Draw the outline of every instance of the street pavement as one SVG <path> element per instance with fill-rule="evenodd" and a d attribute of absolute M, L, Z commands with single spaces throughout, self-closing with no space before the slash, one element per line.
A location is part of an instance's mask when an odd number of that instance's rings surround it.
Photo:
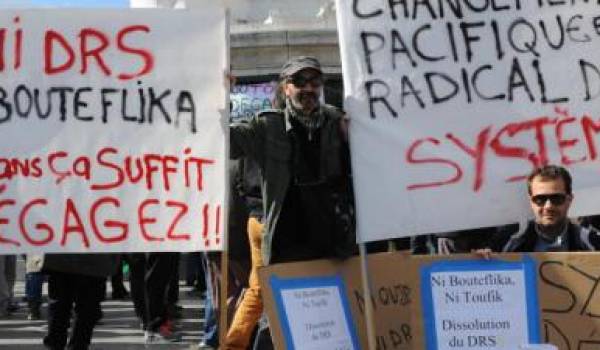
<path fill-rule="evenodd" d="M 192 344 L 198 344 L 201 335 L 203 308 L 203 301 L 197 294 L 193 295 L 190 292 L 190 287 L 180 286 L 180 305 L 184 307 L 183 316 L 178 322 L 184 339 L 179 343 L 144 345 L 143 333 L 136 318 L 131 300 L 110 300 L 111 291 L 109 282 L 107 295 L 108 299 L 101 304 L 104 314 L 101 324 L 97 325 L 94 331 L 91 350 L 102 350 L 169 349 L 189 349 Z M 38 321 L 27 321 L 27 304 L 21 300 L 24 295 L 24 281 L 17 281 L 15 288 L 15 298 L 19 301 L 20 309 L 7 318 L 0 318 L 0 349 L 31 350 L 43 350 L 42 339 L 48 329 L 45 319 Z M 48 309 L 45 302 L 42 310 L 44 318 Z M 47 297 L 46 284 L 44 284 L 44 296 Z"/>

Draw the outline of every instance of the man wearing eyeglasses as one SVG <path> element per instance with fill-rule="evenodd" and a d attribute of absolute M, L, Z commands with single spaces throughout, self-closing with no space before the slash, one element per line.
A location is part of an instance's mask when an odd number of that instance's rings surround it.
<path fill-rule="evenodd" d="M 535 170 L 529 175 L 527 183 L 530 203 L 535 219 L 523 233 L 512 236 L 502 251 L 509 252 L 538 252 L 561 251 L 587 251 L 600 249 L 600 237 L 595 230 L 582 227 L 571 222 L 567 217 L 569 208 L 573 199 L 572 188 L 572 180 L 568 171 L 563 167 L 552 165 L 548 165 Z"/>
<path fill-rule="evenodd" d="M 228 350 L 235 349 L 245 349 L 252 329 L 247 327 L 256 324 L 256 311 L 262 312 L 256 269 L 264 264 L 329 258 L 347 254 L 355 247 L 354 240 L 348 233 L 348 220 L 339 220 L 341 198 L 351 198 L 349 154 L 345 136 L 344 113 L 337 108 L 321 103 L 323 83 L 323 73 L 319 62 L 315 57 L 299 56 L 290 59 L 283 67 L 280 75 L 276 108 L 260 112 L 251 122 L 231 125 L 231 158 L 248 157 L 257 162 L 261 174 L 264 223 L 262 228 L 260 252 L 253 252 L 250 280 L 250 295 L 259 294 L 253 307 L 244 314 L 238 309 L 223 348 Z M 248 302 L 245 295 L 241 308 Z M 255 239 L 251 237 L 251 245 L 256 245 Z M 268 341 L 260 346 L 270 347 Z"/>
<path fill-rule="evenodd" d="M 283 108 L 263 111 L 248 123 L 235 124 L 231 126 L 231 158 L 249 157 L 256 161 L 261 171 L 265 226 L 263 231 L 262 254 L 264 264 L 325 258 L 333 256 L 336 244 L 334 237 L 327 233 L 335 230 L 332 196 L 338 193 L 349 178 L 349 156 L 343 128 L 343 112 L 337 108 L 320 102 L 323 84 L 323 75 L 319 61 L 314 57 L 301 56 L 290 59 L 283 67 L 280 76 L 280 88 L 286 99 Z"/>

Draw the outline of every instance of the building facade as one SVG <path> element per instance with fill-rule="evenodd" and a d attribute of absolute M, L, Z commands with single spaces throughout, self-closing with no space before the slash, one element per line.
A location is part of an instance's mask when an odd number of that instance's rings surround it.
<path fill-rule="evenodd" d="M 237 84 L 232 92 L 233 118 L 246 117 L 267 106 L 274 88 L 274 84 L 283 65 L 290 57 L 301 55 L 311 55 L 317 57 L 321 62 L 325 76 L 324 97 L 326 102 L 342 107 L 343 98 L 341 72 L 334 0 L 222 0 L 230 12 L 230 39 L 231 71 L 237 78 Z M 178 8 L 201 9 L 208 0 L 0 0 L 0 8 L 57 7 L 121 7 L 148 8 Z"/>
<path fill-rule="evenodd" d="M 291 57 L 299 55 L 313 55 L 321 61 L 325 75 L 324 95 L 326 102 L 342 107 L 343 98 L 340 61 L 334 0 L 223 0 L 230 13 L 231 72 L 237 77 L 237 85 L 232 98 L 234 115 L 249 115 L 253 110 L 262 109 L 265 105 L 266 92 L 272 91 L 271 85 L 276 79 L 284 63 Z M 136 7 L 191 8 L 202 8 L 204 0 L 131 0 L 131 6 Z"/>

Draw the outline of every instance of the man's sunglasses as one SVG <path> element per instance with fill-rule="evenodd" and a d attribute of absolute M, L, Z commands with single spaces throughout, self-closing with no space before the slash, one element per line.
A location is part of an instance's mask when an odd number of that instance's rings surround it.
<path fill-rule="evenodd" d="M 321 76 L 319 75 L 315 75 L 307 76 L 298 74 L 293 76 L 288 79 L 288 82 L 292 83 L 295 87 L 300 88 L 302 88 L 309 84 L 317 88 L 323 85 L 323 81 Z"/>
<path fill-rule="evenodd" d="M 567 195 L 563 193 L 555 193 L 551 194 L 546 194 L 536 195 L 531 198 L 532 202 L 533 202 L 538 206 L 544 206 L 548 200 L 552 203 L 551 204 L 556 206 L 564 204 L 567 198 Z"/>

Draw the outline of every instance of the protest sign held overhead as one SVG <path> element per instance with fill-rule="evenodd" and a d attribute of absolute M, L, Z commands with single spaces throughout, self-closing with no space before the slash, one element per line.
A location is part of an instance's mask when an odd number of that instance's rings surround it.
<path fill-rule="evenodd" d="M 266 82 L 268 83 L 246 84 L 238 84 L 234 86 L 230 95 L 231 103 L 231 119 L 234 121 L 238 121 L 252 118 L 259 111 L 272 108 L 271 100 L 276 87 L 276 82 Z"/>
<path fill-rule="evenodd" d="M 521 220 L 528 212 L 524 179 L 534 167 L 550 163 L 567 166 L 573 175 L 576 201 L 572 209 L 573 216 L 600 213 L 600 203 L 594 200 L 599 194 L 598 133 L 600 129 L 600 61 L 595 53 L 600 47 L 600 7 L 594 2 L 512 1 L 408 1 L 398 2 L 355 0 L 337 2 L 339 31 L 346 96 L 345 107 L 352 120 L 350 128 L 353 168 L 357 198 L 358 228 L 361 240 L 366 241 L 418 234 L 500 225 Z"/>
<path fill-rule="evenodd" d="M 0 253 L 41 252 L 93 252 L 220 250 L 223 242 L 225 209 L 225 145 L 227 125 L 227 89 L 223 81 L 227 63 L 225 9 L 212 5 L 197 11 L 119 10 L 39 10 L 3 11 L 0 15 L 0 165 Z"/>

